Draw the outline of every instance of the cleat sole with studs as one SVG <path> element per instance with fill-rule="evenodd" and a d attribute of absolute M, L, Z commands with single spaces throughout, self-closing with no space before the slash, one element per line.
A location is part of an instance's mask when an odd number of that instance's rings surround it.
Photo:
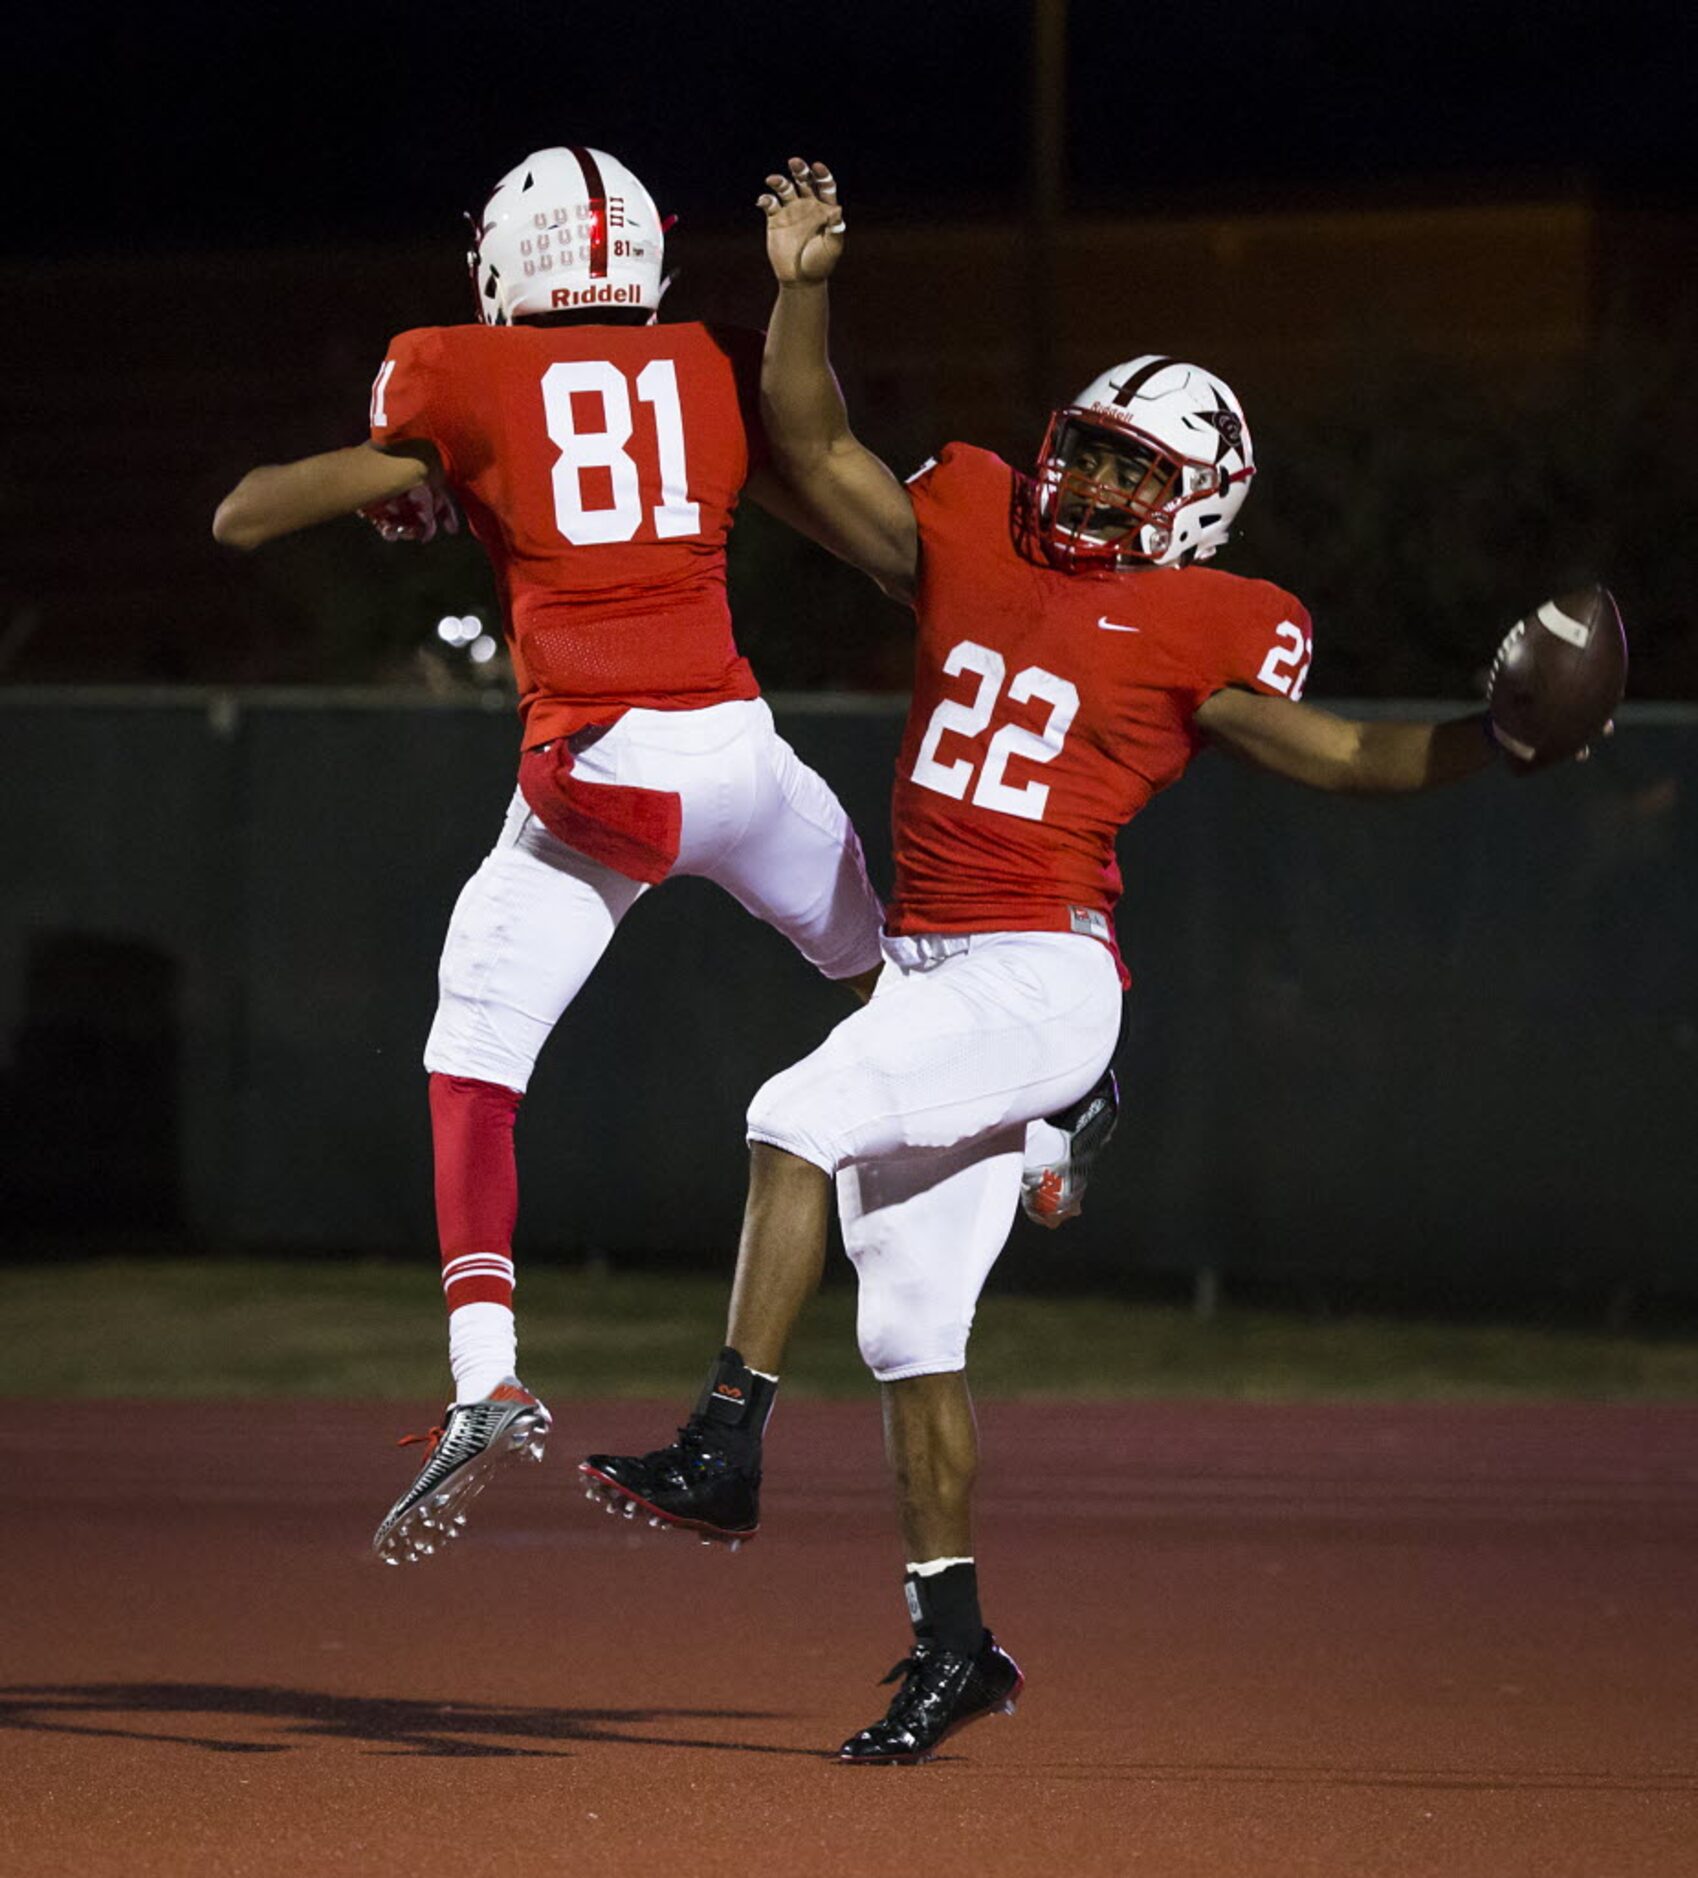
<path fill-rule="evenodd" d="M 584 1483 L 584 1497 L 610 1515 L 621 1515 L 628 1520 L 644 1515 L 647 1526 L 654 1530 L 695 1534 L 704 1546 L 720 1546 L 733 1554 L 756 1535 L 758 1527 L 742 1532 L 734 1532 L 678 1517 L 633 1494 L 615 1482 L 580 1463 L 579 1473 Z"/>
<path fill-rule="evenodd" d="M 468 1510 L 485 1489 L 497 1468 L 510 1459 L 542 1460 L 552 1423 L 547 1411 L 539 1405 L 535 1412 L 526 1411 L 497 1439 L 464 1463 L 446 1482 L 426 1494 L 393 1521 L 374 1543 L 374 1550 L 385 1564 L 418 1564 L 432 1557 L 450 1541 L 461 1537 L 468 1524 Z"/>

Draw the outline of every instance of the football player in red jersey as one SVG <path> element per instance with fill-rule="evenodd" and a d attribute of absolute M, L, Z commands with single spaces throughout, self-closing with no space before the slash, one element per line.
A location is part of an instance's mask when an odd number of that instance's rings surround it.
<path fill-rule="evenodd" d="M 925 1759 L 954 1728 L 1014 1704 L 1022 1674 L 983 1625 L 970 1517 L 978 1445 L 963 1364 L 976 1301 L 1016 1210 L 1026 1125 L 1088 1092 L 1113 1050 L 1125 977 L 1113 937 L 1117 832 L 1209 742 L 1301 783 L 1333 791 L 1410 792 L 1460 779 L 1491 764 L 1497 752 L 1483 713 L 1439 723 L 1353 722 L 1299 702 L 1312 651 L 1308 613 L 1285 591 L 1204 566 L 1225 540 L 1256 470 L 1239 401 L 1212 373 L 1171 358 L 1146 355 L 1110 369 L 1054 417 L 1030 478 L 984 451 L 953 443 L 905 486 L 853 436 L 827 356 L 827 283 L 846 229 L 828 170 L 795 159 L 761 199 L 778 290 L 763 366 L 763 406 L 776 461 L 827 545 L 914 609 L 918 628 L 914 688 L 892 803 L 898 880 L 886 919 L 886 970 L 871 1003 L 758 1093 L 749 1111 L 750 1189 L 725 1346 L 680 1440 L 642 1457 L 595 1455 L 582 1465 L 588 1491 L 614 1509 L 732 1539 L 757 1529 L 762 1437 L 789 1332 L 821 1273 L 833 1180 L 846 1246 L 858 1269 L 860 1349 L 883 1388 L 887 1451 L 897 1482 L 914 1644 L 888 1713 L 841 1748 L 855 1764 Z"/>
<path fill-rule="evenodd" d="M 426 539 L 459 502 L 493 566 L 524 727 L 519 782 L 497 844 L 458 898 L 442 955 L 439 1005 L 426 1050 L 436 1167 L 436 1199 L 455 1397 L 415 1479 L 379 1527 L 373 1544 L 387 1562 L 419 1561 L 462 1530 L 466 1506 L 501 1459 L 542 1451 L 549 1413 L 517 1376 L 511 1237 L 518 1208 L 513 1123 L 539 1051 L 638 896 L 674 874 L 709 877 L 789 938 L 821 972 L 866 996 L 880 965 L 880 910 L 853 826 L 829 787 L 783 742 L 733 637 L 725 590 L 725 542 L 741 492 L 783 509 L 757 417 L 760 335 L 699 322 L 655 323 L 663 290 L 663 227 L 647 189 L 617 158 L 584 147 L 537 150 L 499 183 L 479 218 L 471 261 L 479 323 L 404 332 L 392 341 L 372 388 L 370 442 L 249 473 L 218 508 L 215 536 L 240 548 L 361 509 L 391 538 Z"/>

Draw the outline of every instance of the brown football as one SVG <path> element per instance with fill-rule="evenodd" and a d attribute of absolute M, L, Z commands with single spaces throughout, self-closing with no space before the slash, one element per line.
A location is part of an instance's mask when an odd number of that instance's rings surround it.
<path fill-rule="evenodd" d="M 1512 627 L 1497 651 L 1489 674 L 1488 707 L 1499 742 L 1520 762 L 1536 768 L 1572 757 L 1600 735 L 1623 697 L 1628 661 L 1625 635 L 1614 598 L 1604 586 L 1594 585 L 1547 601 Z"/>

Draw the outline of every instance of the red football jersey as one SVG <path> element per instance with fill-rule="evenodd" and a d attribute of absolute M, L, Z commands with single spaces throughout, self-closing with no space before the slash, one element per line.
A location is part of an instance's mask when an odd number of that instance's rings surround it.
<path fill-rule="evenodd" d="M 1114 842 L 1123 825 L 1183 772 L 1203 740 L 1193 717 L 1208 696 L 1230 684 L 1294 698 L 1300 696 L 1311 658 L 1311 622 L 1300 602 L 1273 585 L 1197 566 L 1067 574 L 1020 552 L 1015 531 L 1016 472 L 989 452 L 954 443 L 908 485 L 920 533 L 916 674 L 892 804 L 897 886 L 886 917 L 891 933 L 1027 930 L 1082 930 L 1113 941 L 1109 917 L 1122 889 Z"/>
<path fill-rule="evenodd" d="M 526 748 L 615 717 L 627 708 L 688 709 L 759 695 L 754 676 L 735 646 L 725 590 L 725 543 L 741 487 L 765 453 L 757 416 L 761 335 L 693 322 L 672 325 L 462 326 L 411 330 L 394 338 L 372 389 L 372 442 L 429 441 L 492 564 L 519 690 Z"/>

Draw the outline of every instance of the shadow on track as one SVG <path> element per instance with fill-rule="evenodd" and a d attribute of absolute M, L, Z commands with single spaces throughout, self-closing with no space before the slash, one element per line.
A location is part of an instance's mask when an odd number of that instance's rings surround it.
<path fill-rule="evenodd" d="M 300 1744 L 286 1739 L 226 1738 L 175 1731 L 167 1724 L 181 1717 L 236 1717 L 276 1725 L 246 1733 L 368 1742 L 378 1752 L 423 1756 L 482 1758 L 567 1756 L 570 1743 L 609 1743 L 655 1748 L 683 1748 L 822 1759 L 814 1750 L 752 1742 L 641 1732 L 667 1722 L 758 1721 L 783 1718 L 768 1710 L 523 1708 L 339 1695 L 269 1686 L 156 1682 L 0 1686 L 0 1730 L 163 1742 L 223 1754 L 281 1754 Z"/>

